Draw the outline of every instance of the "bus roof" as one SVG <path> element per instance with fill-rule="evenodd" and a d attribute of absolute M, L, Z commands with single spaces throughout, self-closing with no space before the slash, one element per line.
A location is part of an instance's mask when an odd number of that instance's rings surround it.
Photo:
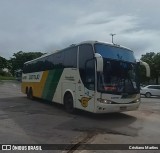
<path fill-rule="evenodd" d="M 108 45 L 120 48 L 122 48 L 132 51 L 131 49 L 124 46 L 113 43 L 106 42 L 102 41 L 84 41 L 76 45 L 86 44 L 87 43 L 94 45 L 95 43 L 99 43 Z"/>
<path fill-rule="evenodd" d="M 56 50 L 54 51 L 53 51 L 49 53 L 47 53 L 39 57 L 32 60 L 28 61 L 23 64 L 25 64 L 35 61 L 44 57 L 46 57 L 55 53 L 59 52 L 61 50 Z"/>
<path fill-rule="evenodd" d="M 123 48 L 133 52 L 132 50 L 126 47 L 116 44 L 107 42 L 99 41 L 85 41 L 81 42 L 77 44 L 73 44 L 65 48 L 60 50 L 56 50 L 49 53 L 43 55 L 35 59 L 25 62 L 24 64 L 26 64 L 37 60 L 48 56 L 53 54 L 56 53 L 63 51 L 63 50 L 71 47 L 76 46 L 83 44 L 90 44 L 95 45 L 93 44 L 98 43 L 103 44 L 116 47 L 121 48 Z"/>

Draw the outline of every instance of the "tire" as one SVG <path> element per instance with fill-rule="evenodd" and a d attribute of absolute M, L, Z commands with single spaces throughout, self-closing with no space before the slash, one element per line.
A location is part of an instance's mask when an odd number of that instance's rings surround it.
<path fill-rule="evenodd" d="M 74 113 L 74 109 L 75 111 L 73 104 L 73 98 L 71 94 L 70 93 L 66 93 L 68 94 L 65 94 L 64 99 L 64 106 L 67 112 L 70 113 Z"/>
<path fill-rule="evenodd" d="M 33 94 L 32 88 L 30 88 L 27 94 L 27 97 L 32 100 L 34 99 Z"/>
<path fill-rule="evenodd" d="M 149 92 L 148 91 L 145 95 L 146 98 L 150 98 L 151 97 L 151 93 Z"/>
<path fill-rule="evenodd" d="M 26 89 L 26 94 L 28 99 L 29 99 L 29 95 L 28 86 Z"/>

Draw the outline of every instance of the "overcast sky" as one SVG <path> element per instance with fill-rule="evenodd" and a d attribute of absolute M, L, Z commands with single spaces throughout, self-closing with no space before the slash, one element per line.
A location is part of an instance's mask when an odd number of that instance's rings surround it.
<path fill-rule="evenodd" d="M 0 56 L 4 57 L 8 59 L 16 52 L 21 50 L 26 52 L 35 51 L 48 52 L 64 48 L 74 43 L 78 43 L 82 41 L 91 40 L 95 40 L 111 42 L 111 38 L 110 33 L 115 33 L 114 42 L 134 50 L 136 57 L 140 58 L 141 55 L 151 51 L 160 52 L 160 0 L 0 0 Z"/>

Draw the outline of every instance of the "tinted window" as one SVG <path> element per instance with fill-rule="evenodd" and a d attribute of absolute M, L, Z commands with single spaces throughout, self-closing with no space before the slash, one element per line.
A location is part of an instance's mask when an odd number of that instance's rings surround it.
<path fill-rule="evenodd" d="M 63 67 L 64 57 L 64 53 L 63 52 L 59 52 L 59 53 L 54 54 L 54 67 L 57 68 L 62 68 Z"/>
<path fill-rule="evenodd" d="M 85 64 L 87 60 L 91 59 L 94 57 L 93 53 L 93 49 L 91 45 L 87 44 L 83 44 L 85 45 L 81 45 L 79 48 L 79 68 L 83 68 L 84 69 L 85 68 Z"/>
<path fill-rule="evenodd" d="M 53 54 L 49 56 L 48 59 L 49 69 L 53 69 L 54 67 L 54 55 Z"/>
<path fill-rule="evenodd" d="M 81 79 L 85 86 L 86 78 L 86 72 L 85 68 L 87 61 L 88 61 L 92 59 L 93 59 L 94 55 L 93 53 L 93 49 L 91 45 L 87 44 L 83 44 L 85 45 L 80 45 L 79 50 L 79 70 Z"/>
<path fill-rule="evenodd" d="M 73 48 L 69 48 L 65 50 L 64 50 L 63 54 L 64 52 L 64 65 L 67 69 L 67 67 L 73 68 L 76 68 L 77 66 L 77 48 L 79 47 L 71 47 Z"/>
<path fill-rule="evenodd" d="M 147 88 L 152 89 L 158 89 L 158 86 L 150 86 Z"/>
<path fill-rule="evenodd" d="M 86 78 L 85 83 L 87 88 L 91 90 L 94 90 L 95 86 L 95 60 L 93 59 L 86 62 L 86 67 L 85 72 L 86 70 Z"/>
<path fill-rule="evenodd" d="M 23 72 L 26 73 L 36 72 L 41 71 L 50 70 L 54 68 L 62 68 L 66 67 L 75 68 L 77 67 L 77 48 L 79 47 L 73 47 L 66 49 L 60 52 L 53 54 L 50 55 L 42 58 L 26 64 L 24 66 Z"/>
<path fill-rule="evenodd" d="M 136 62 L 135 58 L 132 51 L 128 50 L 129 49 L 121 48 L 117 47 L 103 44 L 97 44 L 99 43 L 95 44 L 95 48 L 96 52 L 100 54 L 101 55 L 103 56 L 101 57 L 112 59 L 125 61 L 132 62 Z"/>
<path fill-rule="evenodd" d="M 35 72 L 42 71 L 44 70 L 44 60 L 45 62 L 44 58 L 37 60 L 35 65 L 36 69 Z M 34 72 L 33 70 L 32 72 Z"/>
<path fill-rule="evenodd" d="M 148 86 L 148 88 L 153 89 L 153 86 Z"/>
<path fill-rule="evenodd" d="M 160 86 L 154 86 L 153 89 L 160 89 Z"/>

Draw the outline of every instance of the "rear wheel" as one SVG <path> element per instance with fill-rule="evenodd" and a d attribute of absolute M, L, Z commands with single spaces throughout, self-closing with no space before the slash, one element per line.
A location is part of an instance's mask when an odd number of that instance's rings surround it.
<path fill-rule="evenodd" d="M 29 98 L 29 91 L 27 86 L 26 91 L 27 98 Z"/>
<path fill-rule="evenodd" d="M 151 93 L 149 92 L 148 91 L 145 95 L 145 97 L 150 98 L 151 97 Z"/>
<path fill-rule="evenodd" d="M 31 87 L 27 93 L 27 96 L 28 98 L 33 100 L 33 92 Z"/>
<path fill-rule="evenodd" d="M 69 113 L 73 113 L 75 109 L 74 110 L 73 102 L 73 98 L 71 94 L 70 93 L 66 93 L 68 94 L 65 94 L 64 99 L 64 106 L 67 112 Z"/>

